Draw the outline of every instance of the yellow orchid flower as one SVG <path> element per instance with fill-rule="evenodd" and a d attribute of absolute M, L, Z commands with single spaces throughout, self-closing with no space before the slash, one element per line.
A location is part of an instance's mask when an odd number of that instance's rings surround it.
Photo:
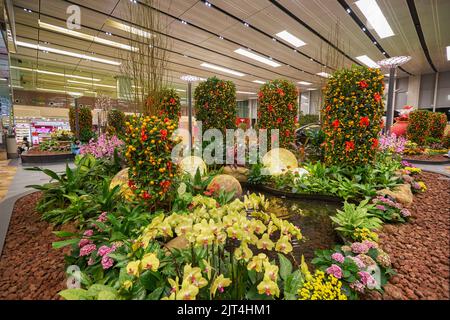
<path fill-rule="evenodd" d="M 232 282 L 229 278 L 226 278 L 221 274 L 215 279 L 210 289 L 210 292 L 213 297 L 215 296 L 217 289 L 221 294 L 224 290 L 224 288 L 229 286 Z"/>
<path fill-rule="evenodd" d="M 276 297 L 279 297 L 280 291 L 277 284 L 273 281 L 268 278 L 269 277 L 264 277 L 263 281 L 257 286 L 258 292 L 260 294 L 264 294 L 268 296 L 272 295 Z"/>
<path fill-rule="evenodd" d="M 274 244 L 267 233 L 264 233 L 262 237 L 256 243 L 258 249 L 271 250 L 273 249 L 274 245 Z"/>
<path fill-rule="evenodd" d="M 312 276 L 306 263 L 305 262 L 304 256 L 302 254 L 300 268 L 301 273 L 306 277 L 304 278 L 308 281 L 311 281 L 313 277 Z"/>
<path fill-rule="evenodd" d="M 227 231 L 228 237 L 232 238 L 233 239 L 241 239 L 242 237 L 242 229 L 236 224 L 228 228 Z"/>
<path fill-rule="evenodd" d="M 187 283 L 184 282 L 180 290 L 176 295 L 176 299 L 179 300 L 195 300 L 197 293 L 198 295 L 199 289 L 199 288 L 191 284 Z"/>
<path fill-rule="evenodd" d="M 276 281 L 278 276 L 279 267 L 277 265 L 273 265 L 269 263 L 271 262 L 266 261 L 262 264 L 264 265 L 265 273 L 265 277 L 266 277 L 273 281 Z"/>
<path fill-rule="evenodd" d="M 172 229 L 170 225 L 167 221 L 163 221 L 165 222 L 160 223 L 157 228 L 161 235 L 162 235 L 165 237 L 173 237 L 173 234 Z"/>
<path fill-rule="evenodd" d="M 171 295 L 173 294 L 177 294 L 179 290 L 179 280 L 178 275 L 175 280 L 174 280 L 170 278 L 169 277 L 168 281 L 171 286 Z"/>
<path fill-rule="evenodd" d="M 196 238 L 196 242 L 198 245 L 205 246 L 205 247 L 213 243 L 214 237 L 214 235 L 209 231 L 211 230 L 207 231 L 206 230 L 199 234 L 198 234 Z"/>
<path fill-rule="evenodd" d="M 150 224 L 149 224 L 147 228 L 150 229 L 155 228 L 160 224 L 162 223 L 165 217 L 165 215 L 163 214 L 157 215 L 159 216 L 154 217 Z"/>
<path fill-rule="evenodd" d="M 129 290 L 132 286 L 133 285 L 132 281 L 128 280 L 127 280 L 122 283 L 122 287 L 126 290 Z"/>
<path fill-rule="evenodd" d="M 202 259 L 203 268 L 203 272 L 207 274 L 207 277 L 209 281 L 211 278 L 212 267 L 208 261 L 204 259 Z"/>
<path fill-rule="evenodd" d="M 263 253 L 261 253 L 256 256 L 253 256 L 251 261 L 248 263 L 247 268 L 249 270 L 254 270 L 257 272 L 262 272 L 263 270 L 263 266 L 264 262 L 268 261 L 268 260 L 267 256 Z"/>
<path fill-rule="evenodd" d="M 283 253 L 286 254 L 290 253 L 293 249 L 293 248 L 287 236 L 282 236 L 277 242 L 275 248 L 275 250 Z"/>
<path fill-rule="evenodd" d="M 179 236 L 184 236 L 189 232 L 191 231 L 193 227 L 192 226 L 193 222 L 192 219 L 185 219 L 185 220 L 178 224 L 175 229 L 175 233 Z"/>
<path fill-rule="evenodd" d="M 253 252 L 249 249 L 247 244 L 244 242 L 243 242 L 240 247 L 236 248 L 234 252 L 235 258 L 238 260 L 243 260 L 247 261 L 253 256 Z"/>
<path fill-rule="evenodd" d="M 199 288 L 201 288 L 207 285 L 207 280 L 202 277 L 201 268 L 197 267 L 192 268 L 191 264 L 187 264 L 184 268 L 184 278 L 183 283 L 185 282 L 189 282 L 189 283 L 194 285 Z"/>
<path fill-rule="evenodd" d="M 252 220 L 253 228 L 255 233 L 259 234 L 263 234 L 266 230 L 267 228 L 263 223 L 261 220 Z"/>
<path fill-rule="evenodd" d="M 128 263 L 126 269 L 128 274 L 131 275 L 135 276 L 139 276 L 140 270 L 140 265 L 141 261 L 139 260 L 135 261 L 133 261 Z"/>
<path fill-rule="evenodd" d="M 157 257 L 154 253 L 148 253 L 143 256 L 140 266 L 142 270 L 151 270 L 154 272 L 156 272 L 158 270 L 160 263 L 159 259 Z"/>

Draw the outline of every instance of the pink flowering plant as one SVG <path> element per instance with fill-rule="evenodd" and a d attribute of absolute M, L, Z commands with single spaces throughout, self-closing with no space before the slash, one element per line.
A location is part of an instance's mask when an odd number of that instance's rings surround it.
<path fill-rule="evenodd" d="M 401 136 L 397 136 L 397 135 L 393 133 L 389 135 L 381 135 L 379 139 L 379 148 L 381 151 L 393 154 L 402 154 L 405 149 L 405 145 L 406 147 L 407 140 L 405 137 Z"/>
<path fill-rule="evenodd" d="M 372 203 L 376 206 L 369 211 L 373 214 L 378 217 L 385 222 L 406 222 L 411 215 L 410 211 L 406 208 L 400 203 L 394 200 L 395 199 L 388 195 L 380 195 L 372 199 Z"/>
<path fill-rule="evenodd" d="M 395 274 L 391 266 L 391 262 L 389 257 L 379 246 L 376 242 L 367 240 L 360 242 L 356 242 L 341 246 L 337 245 L 333 250 L 319 250 L 315 252 L 315 258 L 311 261 L 316 268 L 323 271 L 328 274 L 332 275 L 341 281 L 343 285 L 343 290 L 347 296 L 353 299 L 357 299 L 359 295 L 371 290 L 377 290 L 382 291 L 382 287 L 384 286 L 391 275 Z"/>
<path fill-rule="evenodd" d="M 131 244 L 129 239 L 136 237 L 140 227 L 148 224 L 151 219 L 151 214 L 142 211 L 139 207 L 132 208 L 120 204 L 117 209 L 110 212 L 103 211 L 95 217 L 88 220 L 83 224 L 83 230 L 78 233 L 60 232 L 55 232 L 57 236 L 69 239 L 53 243 L 53 248 L 61 248 L 70 244 L 72 249 L 65 259 L 67 265 L 77 265 L 83 274 L 87 283 L 95 282 L 98 280 L 106 278 L 115 279 L 119 276 L 121 266 L 120 262 L 125 260 L 130 248 Z"/>
<path fill-rule="evenodd" d="M 80 148 L 80 154 L 83 155 L 87 154 L 91 154 L 97 159 L 101 158 L 105 158 L 110 159 L 114 156 L 115 150 L 120 151 L 123 146 L 124 146 L 124 142 L 115 135 L 111 136 L 105 134 L 101 134 L 97 140 L 91 139 L 88 144 L 82 145 Z"/>

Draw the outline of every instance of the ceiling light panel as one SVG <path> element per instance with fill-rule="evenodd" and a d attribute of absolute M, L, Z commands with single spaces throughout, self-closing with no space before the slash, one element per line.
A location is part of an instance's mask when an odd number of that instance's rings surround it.
<path fill-rule="evenodd" d="M 119 29 L 128 33 L 131 33 L 140 37 L 151 38 L 153 35 L 149 32 L 139 28 L 134 27 L 130 25 L 125 24 L 112 20 L 107 20 L 107 24 L 117 29 Z"/>
<path fill-rule="evenodd" d="M 260 84 L 265 84 L 265 82 L 260 80 L 253 80 L 252 82 Z"/>
<path fill-rule="evenodd" d="M 80 76 L 68 74 L 61 73 L 48 71 L 44 70 L 27 68 L 15 66 L 11 66 L 10 68 L 24 71 L 36 72 L 37 73 L 51 75 L 58 76 L 67 77 L 84 80 L 93 81 L 101 81 L 100 79 L 87 77 Z"/>
<path fill-rule="evenodd" d="M 37 44 L 27 43 L 29 42 L 16 41 L 16 44 L 19 46 L 36 50 L 46 51 L 47 52 L 56 54 L 63 55 L 86 60 L 93 61 L 106 64 L 118 66 L 122 64 L 121 63 L 117 61 L 110 60 L 96 57 L 84 54 L 77 53 L 70 51 L 63 50 L 49 47 Z"/>
<path fill-rule="evenodd" d="M 208 63 L 202 63 L 201 66 L 207 68 L 223 72 L 242 77 L 243 76 L 245 76 L 246 75 L 242 73 L 237 71 L 226 68 Z"/>
<path fill-rule="evenodd" d="M 376 0 L 360 0 L 355 2 L 356 5 L 365 17 L 370 25 L 376 32 L 380 38 L 386 38 L 395 35 L 388 22 L 386 18 L 383 14 L 379 6 L 378 5 Z"/>
<path fill-rule="evenodd" d="M 366 55 L 364 55 L 356 57 L 356 59 L 363 63 L 367 66 L 371 68 L 380 68 L 380 66 L 374 61 Z"/>
<path fill-rule="evenodd" d="M 450 46 L 448 46 L 446 47 L 447 55 L 447 60 L 450 61 Z"/>
<path fill-rule="evenodd" d="M 282 65 L 270 59 L 258 54 L 252 52 L 242 48 L 238 48 L 240 49 L 236 49 L 234 52 L 244 56 L 246 57 L 257 61 L 271 66 L 274 67 L 278 67 Z"/>
<path fill-rule="evenodd" d="M 329 78 L 330 76 L 331 75 L 325 72 L 318 72 L 320 73 L 316 73 L 316 75 L 326 78 Z"/>
<path fill-rule="evenodd" d="M 312 83 L 304 81 L 299 81 L 298 84 L 307 86 L 312 85 Z"/>
<path fill-rule="evenodd" d="M 138 51 L 138 49 L 125 44 L 120 43 L 94 36 L 57 26 L 43 22 L 39 20 L 38 22 L 40 27 L 44 29 L 53 31 L 71 36 L 90 41 L 105 45 L 122 49 L 132 51 Z"/>
<path fill-rule="evenodd" d="M 116 86 L 100 84 L 94 83 L 90 83 L 78 81 L 72 80 L 67 80 L 67 82 L 72 83 L 82 84 L 90 86 L 97 86 L 99 87 L 114 88 L 115 90 Z"/>
<path fill-rule="evenodd" d="M 298 48 L 299 47 L 304 46 L 306 43 L 300 39 L 288 32 L 289 31 L 284 30 L 284 31 L 277 33 L 276 36 L 284 40 L 289 43 Z"/>

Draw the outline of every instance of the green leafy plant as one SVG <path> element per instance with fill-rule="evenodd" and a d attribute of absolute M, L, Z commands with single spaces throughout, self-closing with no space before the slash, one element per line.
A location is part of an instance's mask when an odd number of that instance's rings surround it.
<path fill-rule="evenodd" d="M 377 217 L 368 211 L 373 210 L 374 205 L 368 204 L 369 200 L 367 199 L 356 205 L 352 203 L 344 202 L 343 210 L 337 210 L 337 214 L 335 216 L 331 216 L 330 219 L 337 225 L 336 229 L 340 232 L 346 237 L 350 237 L 354 233 L 356 228 L 366 228 L 372 231 L 377 230 L 381 227 L 382 221 Z"/>

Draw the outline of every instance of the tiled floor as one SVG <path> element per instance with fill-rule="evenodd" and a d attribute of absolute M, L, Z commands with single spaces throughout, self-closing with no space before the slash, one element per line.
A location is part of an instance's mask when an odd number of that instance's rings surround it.
<path fill-rule="evenodd" d="M 7 194 L 12 181 L 16 173 L 17 169 L 17 167 L 13 166 L 9 166 L 9 164 L 10 160 L 2 160 L 4 161 L 0 161 L 0 201 L 1 201 L 5 198 Z"/>

